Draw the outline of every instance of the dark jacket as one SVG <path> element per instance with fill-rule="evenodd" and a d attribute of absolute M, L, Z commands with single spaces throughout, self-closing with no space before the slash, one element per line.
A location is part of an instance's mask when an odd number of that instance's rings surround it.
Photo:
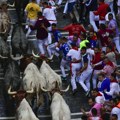
<path fill-rule="evenodd" d="M 97 0 L 87 0 L 86 5 L 88 11 L 96 11 L 98 7 L 98 5 Z"/>
<path fill-rule="evenodd" d="M 46 18 L 42 17 L 39 17 L 41 18 L 37 18 L 39 19 L 37 20 L 35 25 L 34 26 L 30 26 L 31 29 L 33 30 L 37 30 L 37 34 L 36 35 L 37 39 L 41 39 L 42 40 L 48 37 L 48 34 L 47 27 L 50 27 L 50 23 L 49 22 Z M 43 25 L 42 24 L 44 24 L 44 28 Z"/>

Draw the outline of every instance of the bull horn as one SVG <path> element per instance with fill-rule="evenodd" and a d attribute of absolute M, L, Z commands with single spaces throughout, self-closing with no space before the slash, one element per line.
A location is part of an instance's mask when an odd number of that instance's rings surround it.
<path fill-rule="evenodd" d="M 6 31 L 6 28 L 4 32 L 0 32 L 0 34 L 5 34 L 7 30 Z"/>
<path fill-rule="evenodd" d="M 32 85 L 33 82 L 31 82 L 30 87 L 31 88 L 33 89 L 26 91 L 26 93 L 32 94 L 34 91 Z"/>
<path fill-rule="evenodd" d="M 68 87 L 64 90 L 59 90 L 62 92 L 67 92 L 69 90 L 70 86 L 69 84 Z"/>
<path fill-rule="evenodd" d="M 11 4 L 6 4 L 10 7 L 15 7 L 15 3 L 14 2 L 11 6 Z"/>
<path fill-rule="evenodd" d="M 11 95 L 17 94 L 17 92 L 15 91 L 11 92 L 11 85 L 8 90 L 8 94 Z"/>
<path fill-rule="evenodd" d="M 54 56 L 53 54 L 50 58 L 46 58 L 49 60 L 52 60 Z"/>
<path fill-rule="evenodd" d="M 17 23 L 14 22 L 11 22 L 9 21 L 8 23 L 13 25 Z"/>
<path fill-rule="evenodd" d="M 5 57 L 1 55 L 0 54 L 0 58 L 5 59 L 9 58 L 7 57 Z"/>
<path fill-rule="evenodd" d="M 26 91 L 26 93 L 32 94 L 34 92 L 33 88 L 30 90 Z"/>
<path fill-rule="evenodd" d="M 37 53 L 37 56 L 32 49 L 32 55 L 37 58 L 41 58 L 40 57 Z"/>
<path fill-rule="evenodd" d="M 13 55 L 10 55 L 12 59 L 16 61 L 17 60 L 19 60 L 23 58 L 23 55 L 22 55 L 19 57 L 13 57 Z"/>
<path fill-rule="evenodd" d="M 45 92 L 49 92 L 50 91 L 46 89 L 42 87 L 41 86 L 41 90 Z"/>

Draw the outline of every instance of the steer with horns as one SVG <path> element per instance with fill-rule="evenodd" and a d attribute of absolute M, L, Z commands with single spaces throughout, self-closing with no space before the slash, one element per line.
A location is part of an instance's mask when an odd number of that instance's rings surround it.
<path fill-rule="evenodd" d="M 22 79 L 21 81 L 20 76 L 20 71 L 19 66 L 17 61 L 12 59 L 12 56 L 7 58 L 2 59 L 4 58 L 1 59 L 4 60 L 6 65 L 4 67 L 4 71 L 5 75 L 4 76 L 3 87 L 4 85 L 3 89 L 3 93 L 6 104 L 6 114 L 9 115 L 10 111 L 11 111 L 10 106 L 14 106 L 14 104 L 12 99 L 9 95 L 8 97 L 7 91 L 10 85 L 11 85 L 12 89 L 14 90 L 18 90 L 20 87 Z"/>
<path fill-rule="evenodd" d="M 39 55 L 35 55 L 33 51 L 32 52 L 33 56 L 38 58 L 37 64 L 39 68 L 40 73 L 42 74 L 45 79 L 47 84 L 47 89 L 49 90 L 53 90 L 51 89 L 55 88 L 55 84 L 56 80 L 59 86 L 59 89 L 62 85 L 62 81 L 60 75 L 58 75 L 46 62 L 46 57 L 44 61 L 44 57 L 43 60 Z"/>
<path fill-rule="evenodd" d="M 27 54 L 28 46 L 28 41 L 25 34 L 21 23 L 17 23 L 19 24 L 14 24 L 13 27 L 12 35 L 11 36 L 11 41 L 12 53 L 15 57 L 16 55 L 17 54 L 21 54 L 19 55 L 24 54 L 24 55 Z"/>
<path fill-rule="evenodd" d="M 25 98 L 27 94 L 32 94 L 33 92 L 33 87 L 31 90 L 27 91 L 21 90 L 15 91 L 11 91 L 11 85 L 8 91 L 8 94 L 13 95 L 13 96 L 15 99 L 17 104 L 16 115 L 16 120 L 39 120 L 35 115 L 32 110 L 29 104 L 26 100 Z"/>
<path fill-rule="evenodd" d="M 57 82 L 55 82 L 55 88 L 50 91 L 43 88 L 41 89 L 45 92 L 50 92 L 52 96 L 52 100 L 50 108 L 52 116 L 52 120 L 71 120 L 71 117 L 70 112 L 71 114 L 69 107 L 63 98 L 61 94 L 64 92 L 67 92 L 69 90 L 69 86 L 65 89 L 67 90 L 60 90 L 60 89 Z"/>
<path fill-rule="evenodd" d="M 43 102 L 43 98 L 41 88 L 42 87 L 46 88 L 46 82 L 44 78 L 40 72 L 39 71 L 36 65 L 32 63 L 29 63 L 26 68 L 24 72 L 23 82 L 23 86 L 24 90 L 27 90 L 31 88 L 30 84 L 32 83 L 32 88 L 33 88 L 35 93 L 37 97 L 37 107 L 41 105 Z"/>
<path fill-rule="evenodd" d="M 29 2 L 30 0 L 8 0 L 8 6 L 10 7 L 14 7 L 16 10 L 17 15 L 19 23 L 20 22 L 22 22 L 24 17 L 24 10 L 26 6 Z M 10 2 L 12 1 L 13 3 Z"/>

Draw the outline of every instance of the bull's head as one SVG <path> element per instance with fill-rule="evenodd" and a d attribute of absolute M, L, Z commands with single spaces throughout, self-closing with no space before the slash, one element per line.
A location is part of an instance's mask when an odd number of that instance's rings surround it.
<path fill-rule="evenodd" d="M 21 99 L 20 96 L 23 98 L 25 98 L 25 93 L 32 94 L 34 91 L 32 87 L 32 89 L 27 91 L 21 90 L 15 91 L 11 91 L 11 85 L 8 90 L 8 94 L 11 95 L 15 95 Z M 24 96 L 23 97 L 23 95 L 24 95 Z"/>
<path fill-rule="evenodd" d="M 39 68 L 40 68 L 43 62 L 43 61 L 50 62 L 50 59 L 45 56 L 40 56 L 39 54 L 35 54 L 33 50 L 32 49 L 32 53 L 33 57 L 37 58 L 36 61 L 37 61 L 36 64 L 38 67 Z"/>
<path fill-rule="evenodd" d="M 51 89 L 53 90 L 48 90 L 42 87 L 41 88 L 42 91 L 47 92 L 51 92 L 53 95 L 56 91 L 57 92 L 61 94 L 63 92 L 67 92 L 68 91 L 70 86 L 68 84 L 68 87 L 64 90 L 60 90 L 59 86 L 57 81 L 55 81 L 51 84 L 55 84 L 55 88 Z"/>
<path fill-rule="evenodd" d="M 32 55 L 36 58 L 38 58 L 44 61 L 49 62 L 53 57 L 52 55 L 52 58 L 50 59 L 45 56 L 39 55 L 40 54 L 35 54 L 33 50 L 32 51 Z"/>
<path fill-rule="evenodd" d="M 0 32 L 0 34 L 5 34 L 6 33 L 6 29 L 2 32 Z"/>

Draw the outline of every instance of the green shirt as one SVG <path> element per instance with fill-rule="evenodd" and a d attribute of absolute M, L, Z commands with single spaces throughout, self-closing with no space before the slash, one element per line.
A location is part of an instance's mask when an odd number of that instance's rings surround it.
<path fill-rule="evenodd" d="M 88 40 L 84 40 L 80 42 L 80 50 L 82 47 L 86 47 L 86 43 L 90 43 L 89 42 Z"/>

